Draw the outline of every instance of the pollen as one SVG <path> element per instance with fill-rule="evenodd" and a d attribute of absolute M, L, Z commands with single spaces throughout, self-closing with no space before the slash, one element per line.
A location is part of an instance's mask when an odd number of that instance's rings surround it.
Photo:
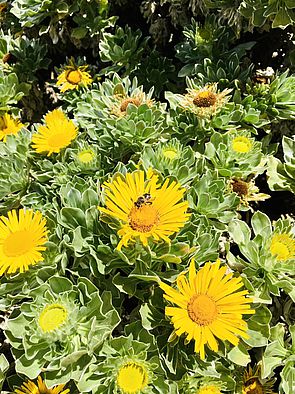
<path fill-rule="evenodd" d="M 138 208 L 136 207 L 132 207 L 132 208 L 129 215 L 130 227 L 134 230 L 142 233 L 146 233 L 152 230 L 153 227 L 159 223 L 160 217 L 160 216 L 157 210 L 151 205 L 150 205 L 145 204 Z"/>
<path fill-rule="evenodd" d="M 209 107 L 213 106 L 216 102 L 217 99 L 216 94 L 210 91 L 202 91 L 198 93 L 193 100 L 193 103 L 198 107 Z"/>
<path fill-rule="evenodd" d="M 190 300 L 187 307 L 188 314 L 191 320 L 201 326 L 206 326 L 213 322 L 216 318 L 218 314 L 218 310 L 215 302 L 210 296 L 203 294 L 198 295 L 194 295 Z"/>

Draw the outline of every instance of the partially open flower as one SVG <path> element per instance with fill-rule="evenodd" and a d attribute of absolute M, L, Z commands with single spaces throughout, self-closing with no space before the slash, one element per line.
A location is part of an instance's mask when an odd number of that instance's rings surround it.
<path fill-rule="evenodd" d="M 127 107 L 131 104 L 137 107 L 138 107 L 143 104 L 146 104 L 150 108 L 153 104 L 153 100 L 149 99 L 145 93 L 143 92 L 139 92 L 130 96 L 122 94 L 117 94 L 113 96 L 113 105 L 111 109 L 111 113 L 119 117 L 122 117 L 126 115 Z"/>
<path fill-rule="evenodd" d="M 284 261 L 295 258 L 295 239 L 290 235 L 286 233 L 276 233 L 272 236 L 271 240 L 270 249 L 271 254 L 278 260 L 280 261 Z"/>
<path fill-rule="evenodd" d="M 147 386 L 148 382 L 148 374 L 145 366 L 133 361 L 130 361 L 123 364 L 119 369 L 117 377 L 117 384 L 121 390 L 125 394 L 136 394 L 140 392 Z"/>
<path fill-rule="evenodd" d="M 245 372 L 243 377 L 242 394 L 275 394 L 272 390 L 272 388 L 274 384 L 274 379 L 266 380 L 262 380 L 261 377 L 261 373 L 260 366 L 256 366 L 256 367 L 252 369 L 250 365 L 249 367 Z"/>

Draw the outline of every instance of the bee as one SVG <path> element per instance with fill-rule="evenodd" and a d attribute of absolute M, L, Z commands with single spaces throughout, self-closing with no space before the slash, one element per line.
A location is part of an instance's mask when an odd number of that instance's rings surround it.
<path fill-rule="evenodd" d="M 146 193 L 139 197 L 138 198 L 136 202 L 134 202 L 134 205 L 138 208 L 139 208 L 143 205 L 148 205 L 152 204 L 153 200 L 153 199 L 149 193 Z"/>

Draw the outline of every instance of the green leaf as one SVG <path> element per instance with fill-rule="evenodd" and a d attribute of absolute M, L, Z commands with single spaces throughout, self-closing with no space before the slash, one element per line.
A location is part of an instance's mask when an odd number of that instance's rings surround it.
<path fill-rule="evenodd" d="M 55 292 L 58 296 L 58 294 L 72 290 L 73 286 L 71 281 L 67 279 L 68 278 L 53 276 L 55 277 L 51 277 L 49 280 L 50 285 L 54 293 Z"/>
<path fill-rule="evenodd" d="M 74 229 L 77 227 L 81 226 L 85 228 L 87 228 L 84 212 L 80 209 L 78 208 L 66 207 L 61 209 L 60 213 L 60 217 L 58 218 L 59 222 L 67 228 Z"/>
<path fill-rule="evenodd" d="M 246 366 L 250 363 L 251 359 L 249 355 L 245 346 L 241 343 L 240 344 L 232 349 L 228 354 L 228 359 L 235 363 L 236 364 L 243 366 Z"/>

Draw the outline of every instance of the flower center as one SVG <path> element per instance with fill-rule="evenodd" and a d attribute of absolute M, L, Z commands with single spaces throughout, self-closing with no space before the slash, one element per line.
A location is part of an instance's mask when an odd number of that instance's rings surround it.
<path fill-rule="evenodd" d="M 283 261 L 294 257 L 295 255 L 295 240 L 294 240 L 287 234 L 275 234 L 272 238 L 270 248 L 270 253 L 278 259 Z"/>
<path fill-rule="evenodd" d="M 72 71 L 68 71 L 66 75 L 66 78 L 68 82 L 74 85 L 76 85 L 80 83 L 82 79 L 82 76 L 79 70 L 70 70 Z"/>
<path fill-rule="evenodd" d="M 247 153 L 251 150 L 252 146 L 252 142 L 247 137 L 241 136 L 242 137 L 237 137 L 233 139 L 232 144 L 232 148 L 235 152 L 242 153 Z"/>
<path fill-rule="evenodd" d="M 148 382 L 148 376 L 145 368 L 141 365 L 134 362 L 128 362 L 120 368 L 117 377 L 117 383 L 119 387 L 123 392 L 125 394 L 135 394 L 142 390 L 147 386 Z"/>
<path fill-rule="evenodd" d="M 150 231 L 155 225 L 159 223 L 160 216 L 157 210 L 151 204 L 147 204 L 143 203 L 144 204 L 138 207 L 134 206 L 131 210 L 129 216 L 129 222 L 130 226 L 133 230 L 145 233 Z"/>
<path fill-rule="evenodd" d="M 213 92 L 209 91 L 201 91 L 194 97 L 193 102 L 197 107 L 209 107 L 213 106 L 216 102 L 216 96 Z"/>
<path fill-rule="evenodd" d="M 220 389 L 216 386 L 211 385 L 209 386 L 205 386 L 201 388 L 201 389 L 197 391 L 197 394 L 221 394 L 221 393 Z"/>
<path fill-rule="evenodd" d="M 176 157 L 178 153 L 175 149 L 171 148 L 167 148 L 162 151 L 164 157 L 165 157 L 171 160 L 175 159 L 175 157 Z"/>
<path fill-rule="evenodd" d="M 3 248 L 4 254 L 8 257 L 17 257 L 25 254 L 30 250 L 31 250 L 34 245 L 34 237 L 32 233 L 28 231 L 24 230 L 20 231 L 17 231 L 13 233 L 10 234 L 6 239 L 3 244 Z"/>
<path fill-rule="evenodd" d="M 78 153 L 78 160 L 83 163 L 90 163 L 93 159 L 95 155 L 93 151 L 89 150 L 84 150 Z"/>
<path fill-rule="evenodd" d="M 41 313 L 39 317 L 39 325 L 42 331 L 45 332 L 50 332 L 58 328 L 64 323 L 67 318 L 68 313 L 66 309 L 63 305 L 57 304 L 52 304 L 46 306 Z"/>
<path fill-rule="evenodd" d="M 247 382 L 245 383 L 242 390 L 242 394 L 264 394 L 264 390 L 262 385 L 258 380 L 257 378 L 252 378 Z"/>
<path fill-rule="evenodd" d="M 63 132 L 59 132 L 57 133 L 52 135 L 48 137 L 48 146 L 52 148 L 58 148 L 64 145 L 65 143 L 67 146 L 68 142 L 67 136 L 68 135 Z"/>
<path fill-rule="evenodd" d="M 206 326 L 212 323 L 216 319 L 218 312 L 215 301 L 211 299 L 208 295 L 202 294 L 198 295 L 194 295 L 190 300 L 187 306 L 188 315 L 192 321 L 202 326 Z"/>
<path fill-rule="evenodd" d="M 241 197 L 247 196 L 248 194 L 248 183 L 239 179 L 234 179 L 236 180 L 232 180 L 232 187 L 233 191 L 239 195 Z"/>
<path fill-rule="evenodd" d="M 129 104 L 131 103 L 138 107 L 141 103 L 139 99 L 137 98 L 127 98 L 123 100 L 121 104 L 120 109 L 121 112 L 125 112 L 126 111 Z"/>

